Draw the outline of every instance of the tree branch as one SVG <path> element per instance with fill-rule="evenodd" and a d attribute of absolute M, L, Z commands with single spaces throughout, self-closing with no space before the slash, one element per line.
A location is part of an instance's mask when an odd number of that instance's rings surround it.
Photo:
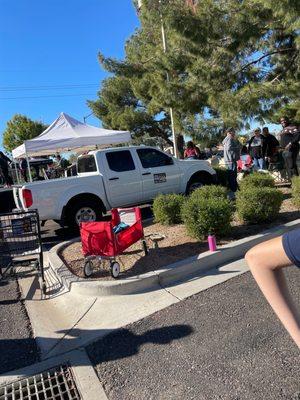
<path fill-rule="evenodd" d="M 274 55 L 272 54 L 284 53 L 292 51 L 295 51 L 295 49 L 291 47 L 287 49 L 280 49 L 275 51 L 271 51 L 270 53 L 265 54 L 257 59 L 253 61 L 252 61 L 245 65 L 240 69 L 235 73 L 238 74 L 243 71 L 251 65 L 259 63 L 259 62 L 265 58 Z"/>
<path fill-rule="evenodd" d="M 253 61 L 248 63 L 245 65 L 238 71 L 235 73 L 237 74 L 248 68 L 250 66 L 254 64 L 258 63 L 263 59 L 270 56 L 275 54 L 287 52 L 291 52 L 297 50 L 294 48 L 288 48 L 286 49 L 281 49 L 265 54 L 257 59 Z"/>

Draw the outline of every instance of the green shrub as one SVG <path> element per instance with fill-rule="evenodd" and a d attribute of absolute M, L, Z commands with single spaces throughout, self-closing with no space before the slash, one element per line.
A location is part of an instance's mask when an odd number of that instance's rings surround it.
<path fill-rule="evenodd" d="M 294 205 L 299 209 L 300 209 L 300 177 L 293 177 L 292 180 L 292 200 Z"/>
<path fill-rule="evenodd" d="M 197 189 L 191 193 L 190 197 L 197 199 L 219 198 L 227 198 L 227 190 L 225 187 L 217 185 L 207 185 Z"/>
<path fill-rule="evenodd" d="M 265 187 L 253 187 L 249 186 L 238 192 L 236 202 L 236 207 L 239 218 L 244 222 L 253 223 L 253 224 L 263 222 L 275 220 L 278 215 L 283 199 L 283 195 L 280 191 L 275 188 Z"/>
<path fill-rule="evenodd" d="M 257 188 L 258 187 L 267 187 L 274 188 L 275 186 L 274 178 L 269 175 L 270 174 L 264 173 L 254 172 L 254 173 L 247 175 L 241 180 L 240 185 L 240 189 L 242 190 L 246 188 L 253 187 Z"/>
<path fill-rule="evenodd" d="M 184 204 L 182 210 L 182 218 L 189 234 L 194 237 L 201 240 L 202 239 L 209 234 L 214 234 L 219 237 L 221 237 L 229 232 L 231 227 L 230 223 L 232 218 L 232 207 L 229 200 L 226 198 L 220 197 L 212 198 L 214 197 L 202 198 L 204 197 L 193 195 Z"/>
<path fill-rule="evenodd" d="M 165 225 L 169 225 L 176 224 L 182 222 L 181 216 L 181 212 L 182 206 L 185 200 L 184 196 L 176 194 L 169 194 L 165 195 L 160 195 L 156 197 L 153 203 L 153 208 L 154 218 L 155 222 L 158 222 Z"/>
<path fill-rule="evenodd" d="M 214 167 L 215 172 L 216 170 L 218 185 L 220 185 L 226 187 L 228 187 L 228 174 L 226 169 L 221 167 Z"/>

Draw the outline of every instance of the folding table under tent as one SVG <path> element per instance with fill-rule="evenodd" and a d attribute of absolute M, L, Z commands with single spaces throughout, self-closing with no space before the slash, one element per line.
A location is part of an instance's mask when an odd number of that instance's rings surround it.
<path fill-rule="evenodd" d="M 126 131 L 107 130 L 89 125 L 81 122 L 62 112 L 60 115 L 47 129 L 34 139 L 28 140 L 12 151 L 13 159 L 26 158 L 29 167 L 28 156 L 39 156 L 75 150 L 78 152 L 88 151 L 96 147 L 101 147 L 113 144 L 127 143 L 131 141 L 131 137 L 130 132 Z"/>

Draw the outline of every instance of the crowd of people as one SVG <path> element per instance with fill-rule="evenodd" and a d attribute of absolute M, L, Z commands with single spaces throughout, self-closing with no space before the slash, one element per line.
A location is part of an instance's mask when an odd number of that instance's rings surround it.
<path fill-rule="evenodd" d="M 297 158 L 299 154 L 299 148 L 300 132 L 299 128 L 286 117 L 282 117 L 280 121 L 282 129 L 278 140 L 274 135 L 270 134 L 268 127 L 261 128 L 256 128 L 253 135 L 245 146 L 241 147 L 240 143 L 237 139 L 235 129 L 229 128 L 226 132 L 226 136 L 222 143 L 224 151 L 224 162 L 228 172 L 228 181 L 230 189 L 233 194 L 238 190 L 237 177 L 237 171 L 249 172 L 252 170 L 268 170 L 270 163 L 278 163 L 281 158 L 288 177 L 290 180 L 294 175 L 298 176 Z"/>

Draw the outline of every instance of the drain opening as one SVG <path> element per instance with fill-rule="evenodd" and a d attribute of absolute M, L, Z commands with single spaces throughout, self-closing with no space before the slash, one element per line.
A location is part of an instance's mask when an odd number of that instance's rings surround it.
<path fill-rule="evenodd" d="M 70 367 L 66 365 L 62 365 L 33 376 L 1 386 L 0 387 L 0 400 L 80 400 L 81 398 L 73 377 L 72 372 Z"/>

